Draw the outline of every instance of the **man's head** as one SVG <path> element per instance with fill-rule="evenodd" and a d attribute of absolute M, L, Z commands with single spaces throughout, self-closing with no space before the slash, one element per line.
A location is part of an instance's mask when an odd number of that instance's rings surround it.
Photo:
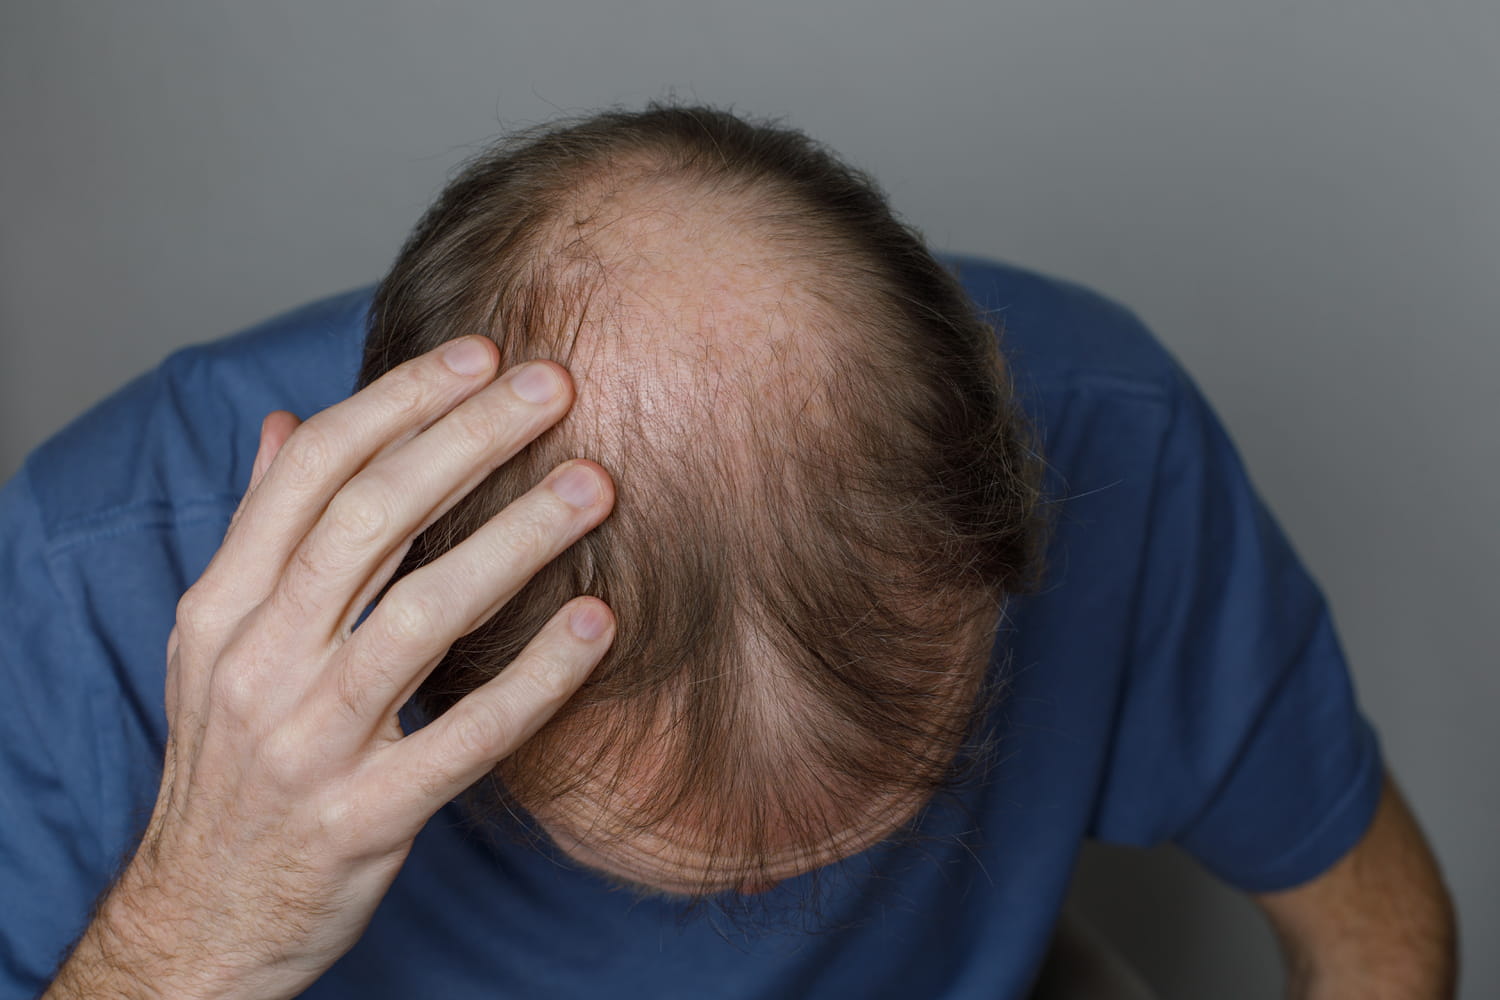
<path fill-rule="evenodd" d="M 524 809 L 575 859 L 627 883 L 687 896 L 766 885 L 856 853 L 900 829 L 946 783 L 981 717 L 989 649 L 1004 598 L 1033 580 L 1041 542 L 1038 463 L 1008 389 L 992 332 L 914 232 L 896 221 L 873 183 L 800 134 L 703 108 L 655 107 L 612 113 L 521 135 L 475 160 L 453 181 L 417 227 L 377 294 L 359 386 L 449 338 L 484 331 L 499 345 L 503 367 L 540 357 L 568 367 L 578 388 L 574 410 L 418 538 L 397 577 L 439 556 L 568 457 L 592 458 L 615 477 L 617 501 L 611 518 L 540 573 L 486 625 L 457 643 L 417 694 L 422 709 L 434 716 L 503 668 L 565 600 L 585 592 L 606 600 L 619 620 L 615 644 L 578 695 L 495 773 L 499 802 Z"/>

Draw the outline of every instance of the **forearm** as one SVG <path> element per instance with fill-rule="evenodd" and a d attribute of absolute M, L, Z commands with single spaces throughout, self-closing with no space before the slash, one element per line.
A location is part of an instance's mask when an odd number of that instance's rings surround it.
<path fill-rule="evenodd" d="M 1418 896 L 1409 895 L 1390 907 L 1367 912 L 1345 912 L 1343 940 L 1325 946 L 1317 953 L 1283 940 L 1288 968 L 1288 1000 L 1448 1000 L 1456 995 L 1457 963 L 1456 923 L 1450 901 L 1444 892 Z"/>
<path fill-rule="evenodd" d="M 1288 997 L 1296 1000 L 1446 1000 L 1456 994 L 1458 958 L 1456 915 L 1435 858 L 1394 782 L 1388 781 L 1375 819 L 1361 843 L 1326 874 L 1308 886 L 1258 897 L 1271 919 L 1288 965 Z"/>
<path fill-rule="evenodd" d="M 228 955 L 216 955 L 199 941 L 206 921 L 187 916 L 184 907 L 159 888 L 143 882 L 136 873 L 128 871 L 100 902 L 89 925 L 58 972 L 42 1000 L 81 1000 L 102 997 L 142 1000 L 271 996 L 256 993 L 230 965 Z"/>
<path fill-rule="evenodd" d="M 163 995 L 150 985 L 150 962 L 126 939 L 115 929 L 96 917 L 76 944 L 42 1000 L 80 1000 L 104 996 L 119 997 L 125 1000 L 156 1000 Z"/>
<path fill-rule="evenodd" d="M 1381 952 L 1317 960 L 1294 960 L 1288 963 L 1287 1000 L 1449 1000 L 1456 995 L 1456 951 L 1451 934 L 1436 933 L 1431 928 L 1426 934 Z"/>

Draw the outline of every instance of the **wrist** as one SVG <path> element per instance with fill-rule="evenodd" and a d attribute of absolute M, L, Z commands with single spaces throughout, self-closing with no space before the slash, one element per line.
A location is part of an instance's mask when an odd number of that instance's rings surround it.
<path fill-rule="evenodd" d="M 174 899 L 132 865 L 100 901 L 90 923 L 44 996 L 46 1000 L 79 1000 L 107 996 L 131 1000 L 191 1000 L 254 995 L 240 988 L 240 980 L 202 936 L 207 926 L 182 899 Z"/>

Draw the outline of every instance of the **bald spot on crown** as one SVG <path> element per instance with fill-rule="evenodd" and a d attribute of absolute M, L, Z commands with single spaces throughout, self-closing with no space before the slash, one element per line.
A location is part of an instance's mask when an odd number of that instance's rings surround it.
<path fill-rule="evenodd" d="M 763 480 L 764 458 L 749 451 L 790 436 L 828 433 L 833 411 L 827 405 L 832 357 L 861 347 L 830 301 L 826 278 L 751 221 L 760 205 L 750 196 L 685 184 L 679 179 L 627 172 L 577 187 L 575 201 L 557 216 L 544 267 L 574 284 L 577 313 L 561 326 L 571 339 L 568 366 L 577 386 L 577 403 L 564 424 L 570 438 L 593 442 L 605 467 L 648 448 L 653 462 L 672 454 L 685 467 L 713 464 L 716 484 L 731 481 L 748 520 L 796 483 Z M 630 710 L 618 704 L 592 707 L 543 732 L 550 764 L 589 776 L 572 793 L 533 812 L 560 847 L 585 864 L 627 879 L 685 893 L 790 877 L 863 849 L 891 834 L 921 806 L 906 789 L 850 789 L 808 768 L 810 743 L 829 718 L 778 666 L 780 655 L 751 622 L 739 621 L 746 670 L 737 676 L 732 718 L 722 720 L 728 771 L 715 795 L 680 802 L 648 830 L 633 821 L 660 787 L 676 787 L 669 769 L 692 765 L 671 751 L 679 738 L 671 711 L 633 720 L 629 757 L 601 760 L 593 738 L 612 729 L 606 714 Z"/>

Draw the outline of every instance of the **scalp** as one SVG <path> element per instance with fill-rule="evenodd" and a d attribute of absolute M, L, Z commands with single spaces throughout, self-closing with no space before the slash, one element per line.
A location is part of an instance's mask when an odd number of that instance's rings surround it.
<path fill-rule="evenodd" d="M 871 346 L 852 331 L 854 296 L 835 289 L 842 276 L 811 232 L 768 237 L 756 220 L 770 194 L 709 189 L 686 178 L 628 174 L 591 178 L 560 211 L 541 251 L 558 343 L 577 384 L 576 408 L 539 449 L 554 456 L 584 454 L 615 472 L 619 491 L 615 517 L 590 540 L 608 548 L 619 576 L 652 570 L 653 595 L 617 576 L 610 597 L 622 622 L 625 649 L 575 705 L 499 771 L 528 810 L 571 825 L 582 842 L 640 854 L 642 842 L 672 843 L 747 875 L 841 837 L 901 782 L 903 740 L 919 754 L 956 751 L 952 731 L 967 714 L 984 667 L 974 625 L 907 582 L 898 560 L 827 528 L 828 519 L 896 517 L 904 500 L 838 481 L 846 464 L 901 431 L 883 423 Z M 905 725 L 891 725 L 849 694 L 850 680 L 876 672 Z M 852 635 L 869 616 L 907 637 L 941 631 L 952 639 L 908 645 L 895 662 L 881 662 L 881 630 Z M 555 770 L 567 760 L 568 789 L 528 794 L 540 770 Z M 613 675 L 629 675 L 634 692 L 591 702 Z M 717 877 L 707 861 L 699 876 Z"/>
<path fill-rule="evenodd" d="M 903 815 L 953 778 L 955 762 L 984 730 L 985 697 L 999 694 L 986 659 L 1005 593 L 1025 581 L 1038 540 L 1037 470 L 1004 382 L 992 332 L 912 232 L 897 223 L 867 181 L 795 134 L 692 108 L 600 116 L 494 154 L 459 177 L 423 222 L 377 296 L 362 382 L 440 340 L 484 328 L 498 343 L 503 366 L 545 357 L 569 368 L 578 391 L 573 411 L 419 537 L 397 575 L 437 558 L 562 461 L 584 456 L 608 468 L 617 486 L 613 516 L 543 571 L 488 623 L 456 643 L 417 695 L 425 714 L 437 715 L 504 667 L 559 606 L 581 592 L 606 600 L 619 622 L 613 647 L 578 694 L 473 796 L 552 821 L 551 832 L 601 856 L 674 859 L 679 882 L 706 888 L 850 848 L 874 820 Z"/>

